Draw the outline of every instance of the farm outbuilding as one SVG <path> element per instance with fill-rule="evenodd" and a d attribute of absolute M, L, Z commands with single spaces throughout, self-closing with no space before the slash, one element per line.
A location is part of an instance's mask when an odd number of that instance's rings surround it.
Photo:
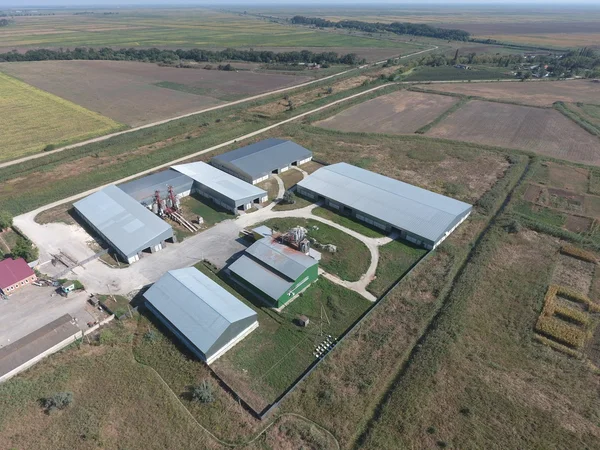
<path fill-rule="evenodd" d="M 249 183 L 255 184 L 265 180 L 272 174 L 277 174 L 287 171 L 290 167 L 302 165 L 312 160 L 313 152 L 289 140 L 270 138 L 214 157 L 211 161 L 212 165 Z"/>
<path fill-rule="evenodd" d="M 318 277 L 318 264 L 316 260 L 286 245 L 280 243 L 270 237 L 266 237 L 257 241 L 246 250 L 242 256 L 229 266 L 229 271 L 233 279 L 258 297 L 277 308 L 285 305 L 312 284 Z"/>
<path fill-rule="evenodd" d="M 385 232 L 397 232 L 401 238 L 428 249 L 433 249 L 438 245 L 459 225 L 468 217 L 472 210 L 472 205 L 345 163 L 337 163 L 319 169 L 297 184 L 297 192 L 307 198 L 324 202 L 328 207 L 366 223 Z"/>
<path fill-rule="evenodd" d="M 124 261 L 131 263 L 138 261 L 144 251 L 156 252 L 162 249 L 167 239 L 173 239 L 173 231 L 172 227 L 123 191 L 113 184 L 75 203 L 74 208 L 83 219 L 107 244 L 111 246 Z"/>
<path fill-rule="evenodd" d="M 9 295 L 13 293 L 17 290 L 36 281 L 37 277 L 34 272 L 23 258 L 11 259 L 13 258 L 8 258 L 0 261 L 0 292 L 5 295 Z"/>
<path fill-rule="evenodd" d="M 119 188 L 139 202 L 148 205 L 152 204 L 156 191 L 159 191 L 161 198 L 166 198 L 168 194 L 168 188 L 172 187 L 175 195 L 180 198 L 190 195 L 194 181 L 193 179 L 173 169 L 168 169 L 136 180 L 119 185 Z"/>
<path fill-rule="evenodd" d="M 197 269 L 191 267 L 168 272 L 143 294 L 148 308 L 161 322 L 197 356 L 209 365 L 258 327 L 257 313 Z"/>
<path fill-rule="evenodd" d="M 249 209 L 254 205 L 262 203 L 268 200 L 268 196 L 267 192 L 241 180 L 210 165 L 203 162 L 197 162 L 193 163 L 173 166 L 172 169 L 191 178 L 194 182 L 192 191 L 211 200 L 222 207 L 235 213 Z"/>

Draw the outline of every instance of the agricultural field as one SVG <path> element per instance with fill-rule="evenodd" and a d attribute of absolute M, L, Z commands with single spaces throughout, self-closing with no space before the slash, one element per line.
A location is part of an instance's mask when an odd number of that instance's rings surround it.
<path fill-rule="evenodd" d="M 403 90 L 375 98 L 351 107 L 331 117 L 313 124 L 323 128 L 347 132 L 358 132 L 396 134 L 404 134 L 413 133 L 425 125 L 431 122 L 459 101 L 457 97 L 446 96 L 407 91 Z"/>
<path fill-rule="evenodd" d="M 288 26 L 255 17 L 200 8 L 170 9 L 135 9 L 119 8 L 116 14 L 103 14 L 106 10 L 98 10 L 86 15 L 74 15 L 75 10 L 63 10 L 53 16 L 15 17 L 15 25 L 0 29 L 0 49 L 7 51 L 14 49 L 90 46 L 95 47 L 105 46 L 122 48 L 140 47 L 187 48 L 193 47 L 206 48 L 310 47 L 327 48 L 337 47 L 350 48 L 392 48 L 410 52 L 416 45 L 331 33 Z"/>
<path fill-rule="evenodd" d="M 508 68 L 500 67 L 475 66 L 470 69 L 460 69 L 453 66 L 440 66 L 436 67 L 425 66 L 415 68 L 402 77 L 402 81 L 412 82 L 421 81 L 419 82 L 441 81 L 464 80 L 487 80 L 510 79 L 514 79 L 515 77 Z"/>
<path fill-rule="evenodd" d="M 575 445 L 584 448 L 596 448 L 600 434 L 598 424 L 600 405 L 597 396 L 589 394 L 598 388 L 597 376 L 585 361 L 567 356 L 535 341 L 533 330 L 543 305 L 548 286 L 553 280 L 561 243 L 555 238 L 528 230 L 512 234 L 496 229 L 488 238 L 459 280 L 449 309 L 423 344 L 410 367 L 394 387 L 380 413 L 361 443 L 369 448 L 438 447 L 461 448 L 481 448 L 494 441 L 500 448 L 567 448 Z"/>
<path fill-rule="evenodd" d="M 49 145 L 57 146 L 83 140 L 114 131 L 120 129 L 122 125 L 104 116 L 26 84 L 10 76 L 0 73 L 0 91 L 3 95 L 0 99 L 0 107 L 2 111 L 2 116 L 0 130 L 0 137 L 2 144 L 0 151 L 0 160 L 8 160 L 31 154 L 40 152 Z"/>
<path fill-rule="evenodd" d="M 454 84 L 439 84 L 426 86 L 428 90 L 446 92 L 489 99 L 535 106 L 552 106 L 555 102 L 560 101 L 567 103 L 572 102 L 580 102 L 588 104 L 600 104 L 600 89 L 598 84 L 587 80 L 574 80 L 572 81 L 543 81 L 486 83 Z"/>
<path fill-rule="evenodd" d="M 581 163 L 600 165 L 600 140 L 554 109 L 547 109 L 473 100 L 468 103 L 444 119 L 426 133 L 428 136 L 531 151 L 539 154 Z"/>
<path fill-rule="evenodd" d="M 0 63 L 0 71 L 16 77 L 36 87 L 131 126 L 136 126 L 214 106 L 221 103 L 308 81 L 312 77 L 282 74 L 258 73 L 252 70 L 237 71 L 226 71 L 164 67 L 149 63 L 112 61 L 43 61 L 39 62 Z"/>

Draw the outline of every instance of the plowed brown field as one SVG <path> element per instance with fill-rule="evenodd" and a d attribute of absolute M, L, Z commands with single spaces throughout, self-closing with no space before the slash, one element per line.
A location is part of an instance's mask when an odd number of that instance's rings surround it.
<path fill-rule="evenodd" d="M 550 106 L 556 101 L 600 104 L 600 84 L 586 80 L 573 80 L 571 81 L 547 81 L 484 83 L 463 83 L 430 85 L 427 89 L 443 92 L 448 92 L 513 102 L 538 106 Z"/>
<path fill-rule="evenodd" d="M 316 125 L 324 128 L 347 132 L 371 132 L 376 133 L 399 134 L 413 133 L 420 128 L 434 120 L 458 101 L 456 97 L 421 93 L 408 91 L 399 91 L 367 101 L 347 109 L 334 116 L 316 123 Z"/>
<path fill-rule="evenodd" d="M 41 89 L 131 126 L 137 126 L 216 105 L 226 100 L 231 100 L 301 83 L 312 79 L 305 76 L 257 73 L 250 71 L 226 71 L 161 67 L 155 64 L 136 62 L 106 61 L 42 61 L 38 62 L 8 63 L 0 64 L 0 71 L 5 72 Z M 165 83 L 170 88 L 157 86 L 156 83 Z"/>
<path fill-rule="evenodd" d="M 480 101 L 471 101 L 445 119 L 425 134 L 429 136 L 532 151 L 546 156 L 600 166 L 600 139 L 590 134 L 555 110 Z"/>

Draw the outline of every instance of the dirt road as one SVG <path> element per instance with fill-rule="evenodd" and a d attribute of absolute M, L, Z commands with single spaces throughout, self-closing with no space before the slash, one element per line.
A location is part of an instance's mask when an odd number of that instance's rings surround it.
<path fill-rule="evenodd" d="M 0 168 L 8 167 L 13 165 L 40 158 L 67 150 L 84 146 L 92 143 L 104 141 L 114 137 L 157 126 L 181 119 L 201 114 L 252 101 L 272 95 L 307 86 L 344 75 L 353 71 L 359 71 L 363 69 L 385 63 L 388 60 L 384 60 L 350 69 L 318 79 L 292 86 L 271 91 L 234 101 L 218 105 L 171 118 L 153 122 L 145 125 L 113 133 L 63 147 L 54 150 L 36 154 L 10 161 L 0 163 Z M 399 57 L 399 59 L 405 58 L 434 50 L 439 47 L 436 46 L 431 48 Z"/>

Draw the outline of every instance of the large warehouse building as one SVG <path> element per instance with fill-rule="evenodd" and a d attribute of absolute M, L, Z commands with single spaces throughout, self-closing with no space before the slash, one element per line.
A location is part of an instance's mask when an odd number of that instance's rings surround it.
<path fill-rule="evenodd" d="M 221 206 L 235 213 L 249 209 L 255 205 L 268 201 L 268 196 L 267 192 L 241 180 L 210 165 L 203 162 L 197 162 L 193 163 L 173 166 L 172 169 L 191 178 L 194 182 L 192 190 Z"/>
<path fill-rule="evenodd" d="M 214 157 L 211 161 L 212 165 L 249 183 L 255 184 L 265 180 L 273 173 L 277 174 L 287 171 L 290 167 L 302 165 L 312 160 L 312 152 L 294 142 L 286 140 L 271 138 Z"/>
<path fill-rule="evenodd" d="M 251 309 L 197 269 L 191 267 L 168 272 L 143 294 L 148 307 L 164 325 L 172 331 L 191 351 L 209 365 L 240 341 L 258 326 L 257 313 Z"/>
<path fill-rule="evenodd" d="M 398 232 L 403 239 L 432 250 L 438 245 L 459 225 L 467 218 L 472 210 L 472 205 L 345 163 L 337 163 L 319 169 L 297 184 L 297 192 L 301 195 L 314 200 L 321 200 L 328 206 L 386 232 Z"/>
<path fill-rule="evenodd" d="M 173 230 L 171 226 L 154 214 L 116 186 L 109 186 L 75 203 L 74 208 L 87 224 L 127 262 L 131 263 L 138 261 L 144 250 L 154 252 L 162 249 L 165 241 L 173 238 Z"/>
<path fill-rule="evenodd" d="M 173 169 L 169 169 L 117 186 L 122 190 L 139 202 L 151 206 L 157 190 L 160 194 L 161 198 L 166 198 L 168 194 L 168 188 L 172 187 L 175 195 L 181 198 L 190 195 L 194 181 L 193 179 Z"/>
<path fill-rule="evenodd" d="M 268 303 L 278 308 L 283 306 L 312 284 L 318 277 L 318 264 L 316 260 L 286 245 L 280 244 L 269 236 L 259 240 L 249 247 L 242 256 L 229 266 L 229 271 L 234 280 Z"/>

